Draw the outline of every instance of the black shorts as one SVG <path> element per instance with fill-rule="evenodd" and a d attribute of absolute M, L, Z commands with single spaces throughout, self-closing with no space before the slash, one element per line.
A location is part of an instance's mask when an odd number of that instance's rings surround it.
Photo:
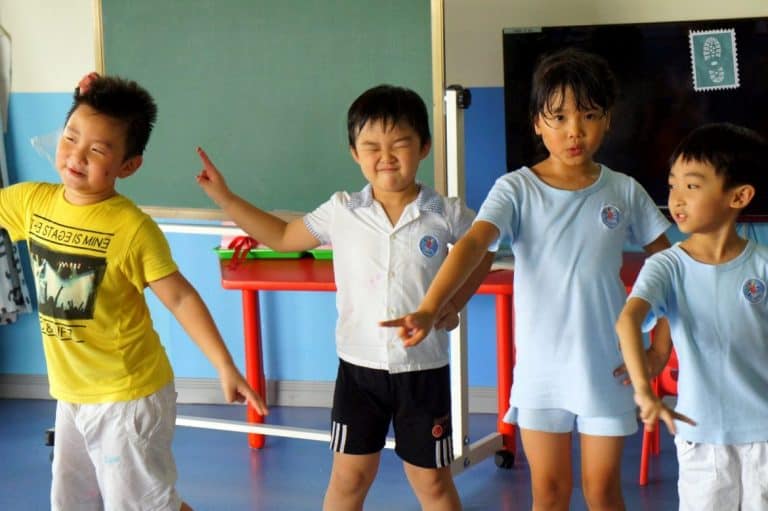
<path fill-rule="evenodd" d="M 383 449 L 391 420 L 395 434 L 395 451 L 402 460 L 417 466 L 427 468 L 441 468 L 449 465 L 453 459 L 451 428 L 450 372 L 448 366 L 435 369 L 391 374 L 387 371 L 362 367 L 340 360 L 333 398 L 331 450 L 348 454 L 373 454 Z"/>

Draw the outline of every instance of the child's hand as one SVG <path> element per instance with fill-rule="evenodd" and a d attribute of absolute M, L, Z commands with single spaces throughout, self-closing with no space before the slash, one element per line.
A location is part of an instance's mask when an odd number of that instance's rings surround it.
<path fill-rule="evenodd" d="M 398 335 L 403 341 L 404 346 L 409 347 L 415 346 L 424 339 L 432 328 L 435 320 L 432 314 L 425 312 L 417 312 L 398 318 L 379 322 L 379 325 L 385 327 L 398 327 Z"/>
<path fill-rule="evenodd" d="M 82 77 L 76 89 L 76 97 L 86 93 L 90 87 L 91 83 L 96 79 L 100 78 L 99 74 L 95 72 L 91 72 Z"/>
<path fill-rule="evenodd" d="M 438 318 L 434 326 L 435 329 L 443 329 L 447 331 L 451 331 L 457 327 L 459 323 L 459 316 L 452 301 L 449 301 L 443 308 L 438 315 Z"/>
<path fill-rule="evenodd" d="M 640 409 L 640 418 L 649 431 L 653 431 L 656 424 L 659 420 L 663 421 L 672 435 L 676 434 L 676 428 L 673 420 L 682 421 L 694 426 L 696 425 L 695 421 L 683 415 L 676 412 L 668 407 L 654 394 L 650 390 L 647 392 L 641 392 L 635 393 L 635 401 Z"/>
<path fill-rule="evenodd" d="M 662 371 L 666 365 L 669 359 L 669 354 L 665 357 L 657 351 L 652 346 L 646 350 L 646 357 L 648 373 L 650 379 L 657 377 Z M 613 372 L 614 377 L 618 377 L 625 375 L 624 379 L 622 381 L 622 385 L 630 385 L 631 383 L 625 364 L 621 363 Z"/>
<path fill-rule="evenodd" d="M 260 415 L 264 416 L 268 415 L 268 409 L 262 397 L 255 392 L 235 366 L 230 366 L 220 372 L 221 385 L 225 398 L 228 403 L 237 402 L 246 402 L 256 410 Z"/>
<path fill-rule="evenodd" d="M 204 167 L 196 177 L 197 182 L 209 197 L 220 206 L 222 202 L 230 192 L 223 176 L 212 162 L 206 153 L 202 148 L 198 147 L 197 152 Z"/>

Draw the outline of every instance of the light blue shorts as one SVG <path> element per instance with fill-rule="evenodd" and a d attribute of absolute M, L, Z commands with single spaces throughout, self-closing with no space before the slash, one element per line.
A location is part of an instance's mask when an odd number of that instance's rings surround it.
<path fill-rule="evenodd" d="M 631 411 L 622 415 L 602 417 L 588 416 L 579 416 L 567 410 L 561 409 L 530 409 L 511 407 L 503 419 L 507 423 L 517 424 L 519 428 L 552 433 L 568 433 L 576 429 L 579 433 L 596 436 L 627 436 L 635 433 L 638 429 L 637 412 Z"/>

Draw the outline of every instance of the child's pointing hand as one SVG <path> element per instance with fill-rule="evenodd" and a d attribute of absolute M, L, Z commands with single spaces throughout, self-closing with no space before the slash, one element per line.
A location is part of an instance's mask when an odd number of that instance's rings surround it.
<path fill-rule="evenodd" d="M 197 152 L 202 163 L 203 167 L 196 177 L 197 182 L 208 196 L 221 207 L 223 202 L 230 193 L 230 191 L 223 176 L 210 159 L 207 154 L 202 148 L 198 147 Z"/>
<path fill-rule="evenodd" d="M 415 346 L 423 340 L 431 330 L 434 323 L 434 315 L 424 312 L 416 312 L 402 317 L 379 322 L 379 325 L 383 327 L 398 327 L 398 335 L 403 341 L 404 346 L 409 347 Z"/>

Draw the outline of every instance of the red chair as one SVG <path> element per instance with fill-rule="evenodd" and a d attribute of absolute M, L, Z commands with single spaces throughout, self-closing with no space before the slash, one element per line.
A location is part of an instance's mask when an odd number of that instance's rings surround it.
<path fill-rule="evenodd" d="M 654 392 L 660 398 L 667 396 L 677 396 L 678 370 L 678 359 L 673 347 L 668 362 L 660 374 L 651 381 L 651 385 Z M 649 431 L 647 427 L 644 428 L 641 455 L 639 484 L 643 486 L 647 485 L 648 479 L 648 463 L 650 454 L 658 455 L 660 452 L 660 430 L 662 425 L 657 422 L 653 431 Z"/>

